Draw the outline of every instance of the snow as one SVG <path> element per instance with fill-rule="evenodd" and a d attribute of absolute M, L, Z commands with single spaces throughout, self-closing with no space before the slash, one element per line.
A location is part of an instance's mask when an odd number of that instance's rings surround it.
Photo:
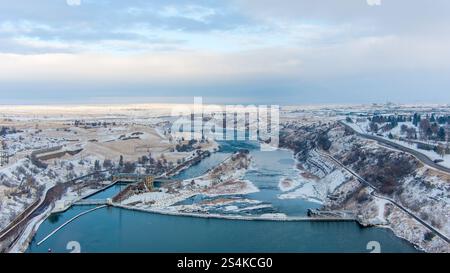
<path fill-rule="evenodd" d="M 321 195 L 317 190 L 313 183 L 305 183 L 302 185 L 294 191 L 287 193 L 282 194 L 277 198 L 282 199 L 303 199 L 321 204 L 323 203 L 323 199 L 320 198 Z"/>
<path fill-rule="evenodd" d="M 44 221 L 46 218 L 45 216 L 49 214 L 51 210 L 50 206 L 49 208 L 48 208 L 41 214 L 33 218 L 22 233 L 21 235 L 14 244 L 11 248 L 10 253 L 21 253 L 25 252 L 26 248 L 28 245 L 28 241 L 30 240 L 30 236 L 35 232 Z"/>
<path fill-rule="evenodd" d="M 219 184 L 211 188 L 209 188 L 203 193 L 208 196 L 213 197 L 224 195 L 242 195 L 254 193 L 261 191 L 250 181 L 248 180 L 240 180 L 234 182 L 230 184 L 229 183 L 223 184 Z"/>
<path fill-rule="evenodd" d="M 384 215 L 386 203 L 387 204 L 391 203 L 390 202 L 384 199 L 379 198 L 375 197 L 375 208 L 376 208 L 378 213 L 377 214 L 376 216 L 370 219 L 370 224 L 375 225 L 383 225 L 387 224 L 387 220 L 386 220 Z"/>
<path fill-rule="evenodd" d="M 447 154 L 443 157 L 439 155 L 435 152 L 433 151 L 429 151 L 417 148 L 417 144 L 414 143 L 410 144 L 406 142 L 394 139 L 392 140 L 388 140 L 394 142 L 401 145 L 419 152 L 427 156 L 432 160 L 443 160 L 443 162 L 436 163 L 439 165 L 450 168 L 450 155 L 448 154 Z"/>
<path fill-rule="evenodd" d="M 58 115 L 51 118 L 32 116 L 11 116 L 16 120 L 28 122 L 22 132 L 7 135 L 5 139 L 10 153 L 15 155 L 11 160 L 11 164 L 0 169 L 0 227 L 40 197 L 34 190 L 30 197 L 5 198 L 6 192 L 17 187 L 29 174 L 36 178 L 36 186 L 43 186 L 47 189 L 56 183 L 66 181 L 67 176 L 79 176 L 84 173 L 88 173 L 95 160 L 107 158 L 112 159 L 123 153 L 126 161 L 138 156 L 130 143 L 135 140 L 104 143 L 110 141 L 116 141 L 121 135 L 130 136 L 131 132 L 142 131 L 140 138 L 158 147 L 159 151 L 165 151 L 169 144 L 164 138 L 162 129 L 147 125 L 170 120 L 170 118 L 147 118 L 161 114 L 141 106 L 126 107 L 121 106 L 111 108 L 100 116 L 95 112 L 96 116 L 87 117 L 87 120 L 98 120 L 99 117 L 117 122 L 118 126 L 111 128 L 83 129 L 68 126 L 69 132 L 59 131 L 54 128 L 46 129 L 42 125 L 49 127 L 63 125 L 47 124 L 47 122 L 59 120 L 69 122 L 73 119 L 79 119 L 88 112 L 92 113 L 96 108 L 72 108 L 52 110 Z M 146 193 L 132 196 L 122 203 L 141 209 L 172 213 L 189 212 L 193 215 L 198 212 L 208 216 L 207 209 L 216 206 L 230 212 L 236 212 L 268 208 L 272 205 L 241 199 L 201 205 L 174 205 L 179 202 L 200 194 L 206 196 L 241 195 L 260 191 L 251 181 L 243 180 L 246 169 L 227 171 L 219 178 L 205 176 L 194 179 L 193 186 L 190 179 L 183 182 L 184 188 L 175 193 L 170 194 L 164 191 Z M 325 202 L 327 196 L 337 191 L 350 192 L 356 187 L 357 182 L 349 182 L 348 174 L 342 171 L 312 150 L 307 161 L 302 163 L 309 173 L 287 174 L 278 181 L 280 192 L 279 199 L 301 198 L 320 203 Z M 415 177 L 410 177 L 401 182 L 405 185 L 401 197 L 412 204 L 421 204 L 417 209 L 420 213 L 430 215 L 428 220 L 438 223 L 443 233 L 450 234 L 450 213 L 449 178 L 428 173 L 423 169 L 418 171 Z M 407 238 L 411 241 L 422 241 L 425 230 L 416 228 L 417 224 L 408 220 L 402 213 L 395 210 L 392 215 L 385 217 L 386 200 L 374 197 L 370 204 L 370 221 L 374 224 L 384 224 L 388 221 L 398 235 Z M 73 158 L 64 157 L 45 171 L 35 167 L 25 157 L 32 150 L 62 145 L 66 149 L 73 149 L 75 139 L 77 148 L 85 148 L 82 154 Z M 359 110 L 363 113 L 378 111 L 379 107 L 355 106 L 343 106 L 339 110 L 336 105 L 328 108 L 322 106 L 313 108 L 299 108 L 310 112 L 292 113 L 286 115 L 298 121 L 302 118 L 311 120 L 315 123 L 342 119 L 342 113 Z M 77 193 L 70 190 L 56 205 L 61 208 L 79 198 Z M 347 124 L 359 132 L 367 133 L 369 122 L 366 118 L 359 118 L 360 122 Z M 391 140 L 427 155 L 432 159 L 441 159 L 435 152 L 417 149 L 415 144 L 411 145 L 397 140 Z M 331 152 L 347 151 L 350 144 L 344 141 L 334 141 Z M 280 213 L 269 213 L 259 216 L 265 219 L 286 219 L 287 215 Z M 401 123 L 390 132 L 394 135 L 401 135 L 400 126 L 404 124 L 413 127 L 411 123 Z M 450 155 L 446 155 L 442 165 L 450 167 Z M 35 124 L 42 126 L 43 132 L 36 132 Z M 439 245 L 434 238 L 430 245 L 437 248 Z M 187 156 L 181 153 L 169 153 L 176 157 Z M 329 136 L 336 140 L 335 131 L 331 130 Z M 70 112 L 59 117 L 59 113 L 64 110 Z M 19 167 L 26 169 L 24 174 L 18 172 Z M 370 148 L 375 143 L 367 142 L 366 148 Z M 132 120 L 127 116 L 131 108 Z M 248 202 L 247 207 L 241 207 L 243 202 Z M 99 143 L 88 142 L 95 138 Z M 49 109 L 43 107 L 46 116 Z M 148 126 L 147 131 L 140 129 Z M 143 127 L 134 127 L 140 123 Z M 32 231 L 28 226 L 26 232 Z M 384 132 L 385 138 L 389 132 Z M 84 193 L 92 191 L 87 189 Z"/>
<path fill-rule="evenodd" d="M 383 133 L 383 137 L 384 139 L 414 150 L 423 154 L 427 156 L 432 160 L 444 160 L 436 164 L 438 164 L 450 168 L 450 155 L 448 154 L 444 155 L 444 157 L 440 156 L 440 155 L 433 151 L 429 151 L 417 148 L 417 143 L 408 143 L 408 142 L 396 139 L 390 139 L 387 137 L 391 132 L 395 136 L 402 136 L 400 131 L 403 124 L 409 127 L 413 127 L 417 129 L 417 133 L 420 130 L 410 122 L 400 122 L 397 126 L 390 131 Z M 368 130 L 367 126 L 368 122 L 360 123 L 349 123 L 347 122 L 345 123 L 356 131 L 360 133 L 367 134 L 372 134 Z M 423 141 L 424 145 L 429 143 Z M 436 144 L 438 143 L 433 143 Z"/>
<path fill-rule="evenodd" d="M 311 151 L 307 160 L 307 163 L 314 162 L 314 164 L 307 164 L 303 165 L 314 169 L 307 169 L 315 172 L 313 173 L 320 176 L 319 180 L 305 178 L 301 176 L 301 171 L 296 179 L 292 180 L 296 186 L 286 187 L 282 188 L 279 184 L 280 189 L 284 192 L 277 197 L 280 199 L 303 199 L 322 204 L 326 198 L 328 194 L 332 194 L 337 188 L 350 178 L 340 169 L 335 169 L 335 166 L 315 151 Z M 320 171 L 315 168 L 316 164 L 322 167 Z"/>
<path fill-rule="evenodd" d="M 260 204 L 262 205 L 258 205 L 246 207 L 236 210 L 238 212 L 244 211 L 255 210 L 267 208 L 269 208 L 273 206 L 270 204 Z"/>
<path fill-rule="evenodd" d="M 288 218 L 286 214 L 282 213 L 268 213 L 267 214 L 263 214 L 259 217 L 261 218 L 266 219 L 286 219 Z"/>
<path fill-rule="evenodd" d="M 128 205 L 137 202 L 142 203 L 142 205 L 154 207 L 159 208 L 166 208 L 172 205 L 182 201 L 193 196 L 197 195 L 197 193 L 190 191 L 185 191 L 175 194 L 170 194 L 163 192 L 150 192 L 137 195 L 133 195 L 121 203 Z M 147 204 L 147 203 L 155 202 L 152 204 Z"/>
<path fill-rule="evenodd" d="M 355 123 L 346 122 L 344 123 L 353 129 L 357 132 L 362 133 L 367 133 L 367 130 L 365 129 L 367 125 L 354 122 Z"/>
<path fill-rule="evenodd" d="M 297 180 L 293 180 L 289 178 L 285 177 L 284 177 L 280 179 L 278 186 L 281 191 L 285 192 L 290 191 L 296 188 L 300 185 L 300 182 Z"/>
<path fill-rule="evenodd" d="M 333 193 L 337 188 L 349 179 L 349 176 L 345 175 L 343 171 L 338 169 L 334 171 L 329 174 L 324 178 L 321 180 L 321 184 L 327 185 L 326 186 L 326 190 L 327 194 Z"/>
<path fill-rule="evenodd" d="M 239 208 L 236 206 L 226 206 L 225 209 L 225 211 L 237 211 Z"/>
<path fill-rule="evenodd" d="M 0 169 L 0 229 L 6 227 L 10 222 L 27 208 L 34 202 L 40 198 L 45 190 L 50 188 L 59 182 L 63 182 L 68 180 L 72 177 L 78 177 L 91 171 L 96 157 L 89 156 L 81 160 L 59 160 L 59 164 L 50 164 L 48 168 L 44 169 L 37 167 L 31 163 L 30 159 L 26 158 L 22 158 L 11 164 Z M 72 193 L 72 196 L 65 196 L 65 202 L 70 204 L 76 197 L 77 193 Z M 33 182 L 29 185 L 23 184 L 29 181 Z M 64 204 L 60 203 L 59 206 L 64 208 Z"/>

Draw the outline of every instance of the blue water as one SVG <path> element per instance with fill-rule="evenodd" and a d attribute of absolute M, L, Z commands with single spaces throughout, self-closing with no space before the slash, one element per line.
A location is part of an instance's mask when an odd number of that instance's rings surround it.
<path fill-rule="evenodd" d="M 128 185 L 126 184 L 121 183 L 117 183 L 112 186 L 102 191 L 96 193 L 86 198 L 87 199 L 105 199 L 110 198 L 114 196 L 124 189 Z"/>
<path fill-rule="evenodd" d="M 178 179 L 182 180 L 197 177 L 203 174 L 224 160 L 228 157 L 233 153 L 241 149 L 255 150 L 259 148 L 259 145 L 255 142 L 245 141 L 247 142 L 231 142 L 223 141 L 219 143 L 219 151 L 211 154 L 211 156 L 207 157 L 200 162 L 196 165 L 189 168 L 183 171 L 179 174 L 173 177 L 174 179 Z"/>
<path fill-rule="evenodd" d="M 300 199 L 281 199 L 277 197 L 282 193 L 278 186 L 279 181 L 285 177 L 289 177 L 293 178 L 298 176 L 297 172 L 294 167 L 296 162 L 292 159 L 292 153 L 284 150 L 272 151 L 271 152 L 265 151 L 253 150 L 251 153 L 256 169 L 248 171 L 244 178 L 251 181 L 259 188 L 259 192 L 247 195 L 248 198 L 264 201 L 272 204 L 273 212 L 278 213 L 283 213 L 290 216 L 305 216 L 308 208 L 318 208 L 322 205 L 318 203 Z"/>
<path fill-rule="evenodd" d="M 114 208 L 104 208 L 83 216 L 65 227 L 38 247 L 36 243 L 60 225 L 75 215 L 90 208 L 86 206 L 76 206 L 63 213 L 53 215 L 41 225 L 27 252 L 47 252 L 49 248 L 54 252 L 68 252 L 65 247 L 70 240 L 80 242 L 82 252 L 368 252 L 366 246 L 369 241 L 378 241 L 381 245 L 381 252 L 415 252 L 414 248 L 407 242 L 398 238 L 389 230 L 378 228 L 362 228 L 355 222 L 293 222 L 247 221 L 196 218 L 153 214 Z M 290 215 L 305 215 L 306 209 L 319 206 L 319 204 L 297 199 L 291 200 L 280 200 L 277 196 L 281 193 L 278 187 L 279 178 L 295 175 L 294 162 L 290 151 L 263 152 L 253 143 L 238 144 L 227 142 L 221 144 L 221 150 L 180 174 L 175 178 L 186 179 L 199 176 L 226 158 L 232 152 L 244 147 L 250 150 L 253 158 L 255 170 L 249 171 L 244 178 L 251 181 L 259 188 L 261 192 L 240 196 L 227 196 L 231 198 L 247 198 L 259 200 L 273 206 L 267 211 L 257 211 L 252 213 L 280 212 Z M 90 197 L 94 199 L 106 198 L 115 195 L 123 186 L 118 184 Z M 193 203 L 212 198 L 199 195 L 183 202 Z M 232 203 L 238 206 L 242 204 Z"/>
<path fill-rule="evenodd" d="M 415 252 L 414 248 L 406 242 L 395 237 L 389 230 L 376 228 L 361 228 L 353 222 L 282 222 L 245 221 L 197 218 L 151 214 L 114 208 L 105 208 L 83 216 L 60 231 L 41 245 L 37 247 L 36 243 L 69 218 L 87 209 L 87 207 L 73 207 L 65 213 L 60 214 L 59 218 L 45 221 L 39 229 L 27 252 L 48 252 L 48 248 L 55 252 L 69 252 L 66 248 L 67 242 L 76 241 L 80 243 L 82 252 L 259 252 L 271 253 L 284 252 L 368 252 L 366 246 L 369 241 L 375 240 L 381 243 L 381 252 Z"/>
<path fill-rule="evenodd" d="M 229 155 L 229 153 L 219 152 L 212 154 L 204 159 L 199 163 L 197 165 L 190 167 L 190 168 L 183 171 L 179 174 L 175 176 L 173 176 L 173 179 L 180 180 L 191 179 L 189 178 L 197 177 L 203 174 L 215 166 L 220 162 L 227 158 Z"/>
<path fill-rule="evenodd" d="M 283 213 L 290 216 L 306 216 L 308 208 L 320 208 L 320 203 L 299 199 L 282 199 L 278 198 L 282 193 L 278 187 L 279 181 L 285 177 L 294 177 L 298 176 L 295 166 L 295 162 L 292 156 L 292 152 L 286 150 L 266 151 L 261 151 L 258 143 L 247 141 L 245 142 L 220 142 L 220 150 L 216 153 L 200 162 L 198 165 L 194 166 L 174 177 L 178 179 L 187 179 L 200 176 L 226 158 L 232 153 L 242 149 L 248 149 L 252 158 L 252 169 L 248 171 L 244 178 L 250 181 L 259 188 L 259 192 L 240 196 L 243 198 L 261 201 L 265 204 L 269 204 L 273 207 L 251 212 L 260 214 L 267 213 Z M 205 200 L 204 196 L 195 196 L 186 202 L 182 202 L 178 204 L 188 204 L 197 203 Z M 226 213 L 221 210 L 220 213 Z"/>

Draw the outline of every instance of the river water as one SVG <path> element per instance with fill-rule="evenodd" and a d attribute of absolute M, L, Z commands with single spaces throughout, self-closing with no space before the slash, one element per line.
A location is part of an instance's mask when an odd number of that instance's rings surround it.
<path fill-rule="evenodd" d="M 36 243 L 66 221 L 77 214 L 93 207 L 87 206 L 74 206 L 66 212 L 52 215 L 39 228 L 27 252 L 66 252 L 70 252 L 65 248 L 70 241 L 75 241 L 80 244 L 82 252 L 287 252 L 369 252 L 366 247 L 370 241 L 380 242 L 381 252 L 416 252 L 413 246 L 403 240 L 396 237 L 390 230 L 379 228 L 362 228 L 355 222 L 318 222 L 306 221 L 298 222 L 256 221 L 213 219 L 153 214 L 116 208 L 103 208 L 79 218 L 62 229 L 38 247 Z M 271 207 L 250 212 L 251 214 L 282 213 L 291 216 L 305 216 L 307 208 L 317 208 L 321 204 L 301 199 L 278 199 L 280 192 L 278 185 L 281 178 L 295 176 L 294 162 L 291 152 L 282 150 L 263 152 L 258 149 L 257 145 L 250 143 L 234 143 L 224 142 L 217 153 L 177 175 L 176 179 L 188 179 L 202 174 L 222 161 L 238 149 L 245 148 L 250 149 L 254 167 L 246 173 L 245 179 L 250 181 L 259 188 L 259 192 L 239 196 L 242 198 L 258 200 Z M 88 198 L 98 199 L 111 197 L 122 189 L 123 185 L 118 184 Z M 200 201 L 206 197 L 199 196 L 183 202 L 192 203 Z"/>

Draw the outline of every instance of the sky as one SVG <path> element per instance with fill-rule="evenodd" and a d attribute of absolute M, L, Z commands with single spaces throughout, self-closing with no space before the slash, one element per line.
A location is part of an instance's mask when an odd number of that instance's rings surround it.
<path fill-rule="evenodd" d="M 141 0 L 0 0 L 0 104 L 87 103 L 185 102 L 192 103 L 194 96 L 202 96 L 204 102 L 258 104 L 378 103 L 386 102 L 409 103 L 450 103 L 450 1 L 446 0 L 225 0 L 174 1 L 170 0 L 145 1 Z"/>

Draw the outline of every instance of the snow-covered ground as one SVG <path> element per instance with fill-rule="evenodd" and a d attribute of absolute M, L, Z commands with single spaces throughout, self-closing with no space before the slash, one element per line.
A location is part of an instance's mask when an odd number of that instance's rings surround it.
<path fill-rule="evenodd" d="M 444 234 L 450 237 L 450 175 L 428 167 L 421 164 L 414 156 L 381 146 L 375 142 L 345 131 L 344 127 L 336 123 L 327 131 L 327 136 L 331 144 L 327 152 L 339 160 L 346 166 L 375 184 L 378 189 L 377 195 L 389 197 Z M 372 195 L 372 189 L 361 183 L 342 169 L 340 165 L 322 158 L 313 151 L 317 146 L 317 135 L 324 131 L 322 127 L 318 122 L 316 125 L 293 124 L 284 131 L 287 137 L 284 141 L 289 145 L 296 144 L 303 148 L 297 155 L 301 162 L 300 166 L 301 172 L 309 172 L 308 178 L 313 177 L 312 181 L 304 183 L 294 190 L 281 194 L 280 198 L 306 198 L 313 196 L 322 202 L 325 210 L 352 211 L 361 224 L 382 226 L 392 229 L 397 236 L 404 238 L 427 252 L 450 252 L 450 246 L 442 239 L 389 201 Z M 295 150 L 298 146 L 290 146 Z"/>
<path fill-rule="evenodd" d="M 153 108 L 142 105 L 126 106 L 96 107 L 40 107 L 33 109 L 0 107 L 3 111 L 4 125 L 17 127 L 17 132 L 4 136 L 8 151 L 12 156 L 10 165 L 0 168 L 0 228 L 4 227 L 22 211 L 40 197 L 39 193 L 58 183 L 64 182 L 71 177 L 80 176 L 91 171 L 96 160 L 110 159 L 115 163 L 122 154 L 125 160 L 135 161 L 138 157 L 152 153 L 155 157 L 164 154 L 167 160 L 175 162 L 179 159 L 190 160 L 192 152 L 186 153 L 169 151 L 176 144 L 169 141 L 164 132 L 170 117 L 158 118 L 162 113 L 171 114 L 166 108 Z M 165 190 L 133 195 L 121 203 L 131 208 L 168 213 L 207 214 L 213 209 L 228 213 L 245 213 L 251 211 L 262 211 L 261 217 L 269 219 L 284 219 L 287 215 L 274 213 L 263 213 L 272 205 L 259 201 L 236 197 L 260 190 L 251 182 L 242 178 L 250 166 L 238 169 L 224 169 L 218 174 L 186 180 L 174 191 Z M 297 174 L 280 179 L 278 186 L 282 192 L 278 197 L 282 199 L 302 198 L 328 205 L 331 196 L 341 202 L 359 189 L 360 184 L 343 171 L 311 149 L 305 161 L 295 163 L 302 165 Z M 450 219 L 448 178 L 430 170 L 424 169 L 402 181 L 404 186 L 399 198 L 446 234 L 450 234 L 448 219 Z M 423 243 L 426 231 L 384 200 L 372 196 L 367 199 L 363 205 L 353 200 L 354 210 L 362 214 L 363 223 L 389 226 L 400 236 L 434 250 L 442 246 L 436 238 Z M 306 130 L 325 129 L 351 112 L 356 116 L 372 113 L 399 111 L 398 106 L 343 106 L 285 107 L 281 119 L 288 124 L 302 124 L 311 127 Z M 84 148 L 79 154 L 48 161 L 49 167 L 43 170 L 35 166 L 25 157 L 36 149 L 61 146 L 65 149 Z M 327 135 L 334 141 L 329 153 L 349 152 L 352 148 L 352 137 L 347 138 L 338 130 L 330 130 Z M 72 124 L 74 120 L 115 123 L 106 127 L 90 128 L 77 127 Z M 63 206 L 74 201 L 82 194 L 90 193 L 88 188 L 80 192 L 70 188 L 61 201 Z M 427 155 L 432 159 L 440 159 L 436 153 L 419 149 L 400 140 L 392 140 Z M 359 122 L 350 125 L 357 131 L 367 133 L 368 121 L 361 117 Z M 445 106 L 408 106 L 408 111 L 430 111 Z M 389 132 L 384 132 L 383 136 L 387 139 L 389 133 L 401 137 L 400 124 Z M 364 141 L 363 149 L 381 149 L 378 145 Z M 192 204 L 185 202 L 194 197 L 208 197 L 204 201 Z M 217 147 L 216 143 L 210 143 L 203 148 L 212 151 Z M 446 155 L 442 164 L 450 167 L 450 157 Z M 411 127 L 412 123 L 403 123 Z M 31 176 L 34 183 L 28 181 Z"/>
<path fill-rule="evenodd" d="M 260 191 L 251 181 L 242 179 L 250 165 L 250 159 L 248 155 L 240 156 L 234 155 L 207 173 L 199 177 L 182 181 L 179 187 L 169 193 L 169 189 L 163 188 L 159 191 L 136 194 L 132 195 L 120 203 L 124 205 L 145 209 L 153 209 L 166 210 L 172 212 L 199 212 L 206 213 L 213 208 L 223 207 L 224 211 L 236 213 L 266 208 L 270 206 L 253 200 L 248 200 L 244 198 L 240 198 L 229 200 L 230 196 L 240 196 Z M 215 198 L 219 201 L 210 201 L 200 204 L 185 204 L 181 205 L 178 203 L 196 196 L 201 196 L 209 198 Z M 243 208 L 232 204 L 247 203 L 249 205 Z M 218 199 L 222 196 L 224 196 L 223 200 Z"/>
<path fill-rule="evenodd" d="M 57 164 L 45 169 L 37 167 L 31 163 L 30 159 L 24 158 L 6 167 L 0 167 L 0 197 L 0 229 L 5 227 L 23 211 L 37 200 L 43 195 L 45 189 L 53 186 L 57 183 L 63 183 L 73 178 L 82 176 L 92 171 L 94 164 L 94 158 L 86 158 L 82 160 L 62 160 Z"/>
<path fill-rule="evenodd" d="M 303 199 L 322 204 L 329 194 L 331 194 L 344 182 L 348 181 L 349 177 L 347 173 L 345 173 L 340 169 L 336 169 L 333 163 L 326 158 L 323 157 L 314 150 L 309 153 L 307 161 L 305 165 L 297 161 L 296 166 L 302 165 L 302 170 L 299 170 L 297 177 L 289 181 L 288 187 L 282 186 L 280 180 L 280 188 L 284 193 L 279 195 L 279 199 Z M 320 165 L 320 169 L 316 167 Z"/>
<path fill-rule="evenodd" d="M 438 160 L 443 162 L 437 162 L 437 164 L 450 168 L 450 154 L 445 154 L 447 155 L 442 156 L 438 154 L 434 151 L 430 151 L 422 149 L 417 148 L 417 143 L 400 140 L 395 138 L 391 140 L 388 136 L 390 132 L 394 137 L 406 137 L 400 131 L 401 125 L 406 125 L 414 128 L 418 131 L 417 127 L 410 122 L 400 122 L 398 126 L 397 126 L 391 130 L 378 135 L 379 137 L 383 137 L 384 139 L 417 151 L 427 156 L 432 160 Z M 356 131 L 360 133 L 367 134 L 373 134 L 368 130 L 369 121 L 362 122 L 354 122 L 352 123 L 346 122 L 347 125 L 351 127 Z M 436 145 L 438 142 L 434 143 L 434 142 L 430 144 Z M 442 142 L 441 145 L 448 145 Z M 423 142 L 424 144 L 428 144 L 427 142 Z M 419 142 L 421 141 L 413 140 Z"/>
<path fill-rule="evenodd" d="M 419 152 L 425 155 L 431 159 L 432 160 L 442 160 L 442 162 L 438 162 L 437 164 L 450 168 L 450 154 L 447 154 L 443 156 L 437 154 L 436 152 L 432 151 L 425 150 L 417 148 L 417 144 L 407 142 L 394 139 L 393 140 L 389 140 L 391 141 L 409 148 Z"/>
<path fill-rule="evenodd" d="M 111 168 L 117 165 L 122 155 L 124 161 L 136 162 L 143 156 L 152 156 L 154 162 L 163 161 L 165 169 L 177 165 L 179 161 L 186 160 L 192 157 L 192 152 L 172 152 L 176 144 L 169 141 L 162 130 L 157 125 L 166 126 L 169 118 L 159 118 L 159 114 L 169 114 L 168 108 L 155 106 L 155 110 L 148 106 L 136 106 L 136 108 L 126 106 L 92 107 L 15 107 L 0 106 L 3 110 L 2 114 L 1 127 L 8 129 L 1 137 L 3 148 L 9 156 L 9 163 L 0 167 L 0 230 L 5 227 L 27 208 L 41 197 L 44 189 L 86 174 L 94 172 L 95 162 L 100 163 L 100 168 Z M 79 192 L 73 192 L 59 202 L 58 206 L 63 208 L 79 197 Z M 218 145 L 213 141 L 198 144 L 196 148 L 213 151 Z M 40 160 L 41 156 L 49 156 L 50 160 L 46 158 Z M 33 154 L 37 155 L 38 161 L 33 158 Z M 144 173 L 146 168 L 138 167 Z M 103 166 L 108 160 L 109 166 Z M 48 148 L 59 148 L 54 151 Z M 115 108 L 118 112 L 111 111 Z"/>

